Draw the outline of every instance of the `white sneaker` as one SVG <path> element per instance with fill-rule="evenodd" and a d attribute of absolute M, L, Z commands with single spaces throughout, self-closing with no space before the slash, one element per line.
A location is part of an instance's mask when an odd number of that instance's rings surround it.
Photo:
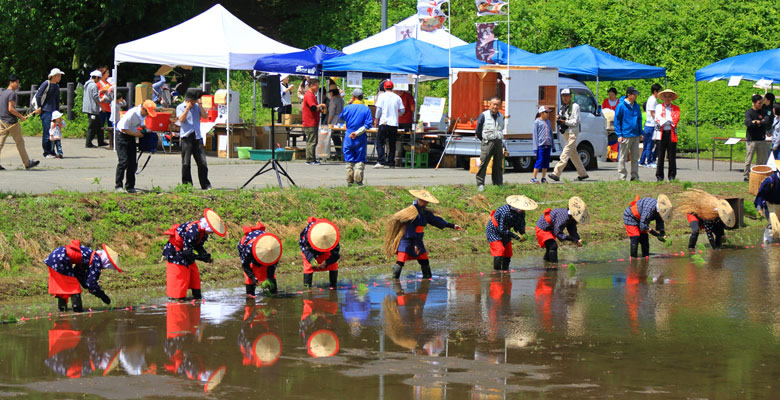
<path fill-rule="evenodd" d="M 48 154 L 50 155 L 46 155 L 45 158 L 48 159 L 53 159 L 58 158 L 54 155 Z"/>
<path fill-rule="evenodd" d="M 480 192 L 484 192 L 485 188 L 484 189 L 484 185 L 478 185 L 477 191 L 478 190 Z"/>
<path fill-rule="evenodd" d="M 381 163 L 377 163 L 371 168 L 377 169 L 384 168 L 384 164 L 383 166 Z"/>
<path fill-rule="evenodd" d="M 656 169 L 657 168 L 657 164 L 655 163 L 650 163 L 652 164 L 648 164 L 647 167 L 648 168 L 652 169 Z"/>

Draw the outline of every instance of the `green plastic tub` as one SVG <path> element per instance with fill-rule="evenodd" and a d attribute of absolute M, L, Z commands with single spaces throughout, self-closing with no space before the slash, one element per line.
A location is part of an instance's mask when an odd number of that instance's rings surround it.
<path fill-rule="evenodd" d="M 266 161 L 271 159 L 272 155 L 272 150 L 268 149 L 257 150 L 251 149 L 249 152 L 251 160 L 262 161 Z M 293 150 L 289 150 L 277 149 L 275 152 L 275 156 L 278 161 L 289 161 L 292 159 L 294 152 Z"/>
<path fill-rule="evenodd" d="M 240 159 L 250 159 L 250 151 L 253 148 L 249 147 L 237 147 L 238 157 Z"/>

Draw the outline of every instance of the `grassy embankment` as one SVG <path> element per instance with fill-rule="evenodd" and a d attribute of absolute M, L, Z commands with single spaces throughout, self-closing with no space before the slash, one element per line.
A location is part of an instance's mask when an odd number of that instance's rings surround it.
<path fill-rule="evenodd" d="M 0 202 L 0 211 L 5 217 L 0 222 L 0 299 L 7 303 L 11 299 L 27 302 L 45 298 L 47 280 L 46 269 L 42 261 L 52 249 L 76 238 L 93 247 L 104 241 L 120 252 L 125 274 L 104 273 L 100 281 L 108 293 L 117 293 L 121 289 L 141 289 L 158 295 L 164 284 L 164 264 L 161 260 L 161 248 L 168 239 L 160 234 L 172 224 L 198 219 L 206 206 L 215 209 L 227 223 L 230 232 L 226 238 L 210 237 L 205 247 L 214 254 L 215 264 L 200 267 L 205 285 L 234 287 L 243 284 L 235 246 L 242 235 L 241 226 L 260 220 L 282 239 L 284 251 L 279 270 L 281 284 L 299 286 L 301 263 L 296 240 L 308 216 L 327 217 L 340 226 L 342 245 L 341 275 L 347 277 L 387 271 L 391 262 L 380 253 L 384 222 L 389 215 L 409 204 L 412 198 L 404 189 L 389 187 L 365 187 L 360 189 L 348 188 L 193 192 L 129 195 L 109 193 L 79 193 L 61 192 L 43 196 L 7 195 Z M 663 192 L 673 196 L 689 187 L 701 188 L 714 194 L 747 197 L 747 183 L 641 183 L 597 182 L 586 184 L 488 186 L 484 193 L 477 193 L 474 186 L 442 186 L 429 188 L 442 202 L 431 208 L 438 214 L 465 227 L 466 232 L 427 228 L 426 243 L 434 260 L 444 261 L 457 259 L 459 264 L 470 265 L 488 260 L 489 254 L 484 235 L 484 228 L 491 210 L 503 204 L 507 194 L 523 193 L 542 203 L 540 209 L 529 213 L 526 220 L 531 240 L 515 245 L 515 255 L 537 250 L 532 227 L 544 207 L 565 207 L 565 199 L 574 194 L 581 196 L 591 207 L 592 223 L 581 227 L 580 231 L 588 247 L 625 239 L 621 212 L 635 195 L 650 196 Z M 666 228 L 669 235 L 683 237 L 689 230 L 685 218 L 679 216 Z M 755 241 L 738 234 L 744 230 L 728 234 L 732 243 Z M 750 199 L 746 197 L 746 215 L 756 215 Z M 748 225 L 758 227 L 760 222 L 747 218 Z"/>

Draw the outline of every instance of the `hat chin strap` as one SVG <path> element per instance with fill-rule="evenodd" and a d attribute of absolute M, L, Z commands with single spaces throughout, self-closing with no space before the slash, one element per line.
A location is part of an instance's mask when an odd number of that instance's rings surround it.
<path fill-rule="evenodd" d="M 207 221 L 205 217 L 204 217 L 200 219 L 199 224 L 200 229 L 202 229 L 209 233 L 214 233 Z"/>

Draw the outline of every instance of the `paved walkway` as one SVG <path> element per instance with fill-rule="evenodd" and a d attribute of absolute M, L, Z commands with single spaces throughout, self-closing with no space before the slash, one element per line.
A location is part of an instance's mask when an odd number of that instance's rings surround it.
<path fill-rule="evenodd" d="M 41 159 L 40 137 L 26 137 L 25 142 L 30 157 L 41 161 L 40 166 L 32 170 L 24 170 L 14 144 L 10 137 L 0 156 L 0 164 L 7 169 L 0 172 L 0 192 L 48 193 L 60 189 L 85 192 L 94 191 L 112 191 L 114 187 L 116 156 L 113 151 L 105 149 L 85 149 L 83 139 L 64 139 L 63 144 L 65 159 Z M 366 172 L 366 185 L 422 186 L 452 184 L 475 184 L 475 176 L 464 170 L 451 168 L 445 169 L 374 169 L 367 167 Z M 300 187 L 329 187 L 346 185 L 344 164 L 335 162 L 324 163 L 320 166 L 306 166 L 302 160 L 281 163 Z M 136 188 L 140 190 L 151 190 L 157 186 L 167 191 L 180 183 L 181 169 L 181 158 L 179 153 L 165 154 L 159 152 L 153 156 L 147 168 L 137 178 Z M 209 157 L 209 177 L 214 188 L 235 189 L 241 187 L 265 162 Z M 733 171 L 728 171 L 728 162 L 716 162 L 715 171 L 711 171 L 711 160 L 700 161 L 701 170 L 696 170 L 696 160 L 680 159 L 678 163 L 678 179 L 703 182 L 712 181 L 742 181 L 741 163 L 735 162 Z M 616 163 L 600 163 L 598 171 L 589 171 L 590 179 L 582 183 L 597 181 L 615 181 L 618 177 Z M 249 187 L 277 186 L 275 174 L 265 174 L 254 179 Z M 509 169 L 505 176 L 505 183 L 528 183 L 531 173 L 516 173 Z M 655 181 L 654 170 L 640 167 L 640 180 Z M 564 179 L 576 180 L 576 171 L 567 171 L 562 175 Z M 193 160 L 192 174 L 198 188 L 196 167 Z"/>

